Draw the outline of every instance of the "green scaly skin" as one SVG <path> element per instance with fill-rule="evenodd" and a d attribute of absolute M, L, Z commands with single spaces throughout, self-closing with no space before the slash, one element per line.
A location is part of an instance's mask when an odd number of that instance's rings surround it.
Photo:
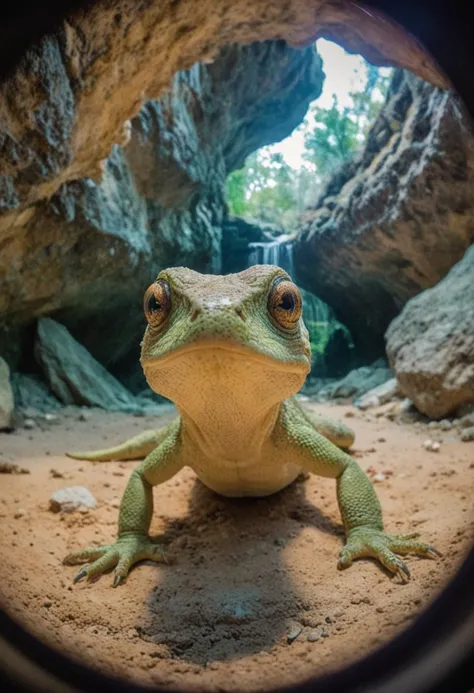
<path fill-rule="evenodd" d="M 408 568 L 396 554 L 440 555 L 434 548 L 417 540 L 418 534 L 398 535 L 385 534 L 380 505 L 370 481 L 354 459 L 346 451 L 354 441 L 354 433 L 344 424 L 305 412 L 293 395 L 301 388 L 310 367 L 309 337 L 297 306 L 289 294 L 298 293 L 287 274 L 278 267 L 259 265 L 238 274 L 223 276 L 203 275 L 185 268 L 172 268 L 161 272 L 157 279 L 168 283 L 169 300 L 147 302 L 149 323 L 142 343 L 141 362 L 151 388 L 175 402 L 181 416 L 163 429 L 146 432 L 114 448 L 88 453 L 69 453 L 72 458 L 94 460 L 146 458 L 132 473 L 120 505 L 118 537 L 114 544 L 74 552 L 63 560 L 68 564 L 86 563 L 74 580 L 92 579 L 114 568 L 114 587 L 124 580 L 133 564 L 144 559 L 167 563 L 163 548 L 148 537 L 153 510 L 152 486 L 164 483 L 188 465 L 208 487 L 226 496 L 263 496 L 275 493 L 293 481 L 301 471 L 336 479 L 338 501 L 347 539 L 340 554 L 338 568 L 346 568 L 357 558 L 372 557 L 405 582 L 410 578 Z M 285 297 L 274 302 L 277 280 L 284 279 Z M 294 322 L 285 321 L 288 314 Z"/>

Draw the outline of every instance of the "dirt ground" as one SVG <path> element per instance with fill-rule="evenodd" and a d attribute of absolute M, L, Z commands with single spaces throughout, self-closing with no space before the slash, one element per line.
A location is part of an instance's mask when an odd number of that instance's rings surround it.
<path fill-rule="evenodd" d="M 108 673 L 147 684 L 205 690 L 234 691 L 264 690 L 338 668 L 391 638 L 423 610 L 457 569 L 474 539 L 472 496 L 474 485 L 474 443 L 461 443 L 456 433 L 443 432 L 440 452 L 427 452 L 422 443 L 433 433 L 425 428 L 398 424 L 346 406 L 326 404 L 314 408 L 333 417 L 343 417 L 357 432 L 353 453 L 373 478 L 381 502 L 387 530 L 399 533 L 417 531 L 444 554 L 440 560 L 406 558 L 413 579 L 403 585 L 370 560 L 358 561 L 346 571 L 337 571 L 336 564 L 343 537 L 333 481 L 315 477 L 300 479 L 282 493 L 263 500 L 228 500 L 208 491 L 188 469 L 154 491 L 155 511 L 151 534 L 161 536 L 176 560 L 170 566 L 145 563 L 135 567 L 124 585 L 113 590 L 111 574 L 92 584 L 71 583 L 77 569 L 60 564 L 66 553 L 93 544 L 109 543 L 115 536 L 119 501 L 130 473 L 137 463 L 90 463 L 71 460 L 63 454 L 65 450 L 104 447 L 171 419 L 169 412 L 157 423 L 157 418 L 72 409 L 59 411 L 55 422 L 38 419 L 35 427 L 0 435 L 0 461 L 15 462 L 31 473 L 0 475 L 0 597 L 9 612 L 43 640 Z M 73 485 L 86 486 L 98 500 L 96 510 L 57 515 L 49 510 L 49 497 L 54 490 Z"/>

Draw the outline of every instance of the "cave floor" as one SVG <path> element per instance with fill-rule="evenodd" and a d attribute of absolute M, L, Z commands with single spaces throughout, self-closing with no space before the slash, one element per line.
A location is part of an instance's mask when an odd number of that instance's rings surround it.
<path fill-rule="evenodd" d="M 64 450 L 104 447 L 171 419 L 169 412 L 159 422 L 154 418 L 66 408 L 58 413 L 56 422 L 38 421 L 36 428 L 0 435 L 0 461 L 10 461 L 29 469 L 31 474 L 2 474 L 0 488 L 0 596 L 9 613 L 43 640 L 91 666 L 123 678 L 147 684 L 213 691 L 263 691 L 341 667 L 390 639 L 423 610 L 457 569 L 473 541 L 474 443 L 461 443 L 455 434 L 446 431 L 438 454 L 422 448 L 429 431 L 381 419 L 348 406 L 325 404 L 314 408 L 335 417 L 354 414 L 345 421 L 357 431 L 354 453 L 362 467 L 375 476 L 375 486 L 383 507 L 386 529 L 397 533 L 417 531 L 444 554 L 440 560 L 406 558 L 413 579 L 403 585 L 370 560 L 358 561 L 345 572 L 335 568 L 343 537 L 333 481 L 314 477 L 298 480 L 285 491 L 263 500 L 228 500 L 209 492 L 188 469 L 154 490 L 155 508 L 151 535 L 161 535 L 176 560 L 171 566 L 144 563 L 133 569 L 125 585 L 113 590 L 111 574 L 92 584 L 71 583 L 77 568 L 63 566 L 60 561 L 68 552 L 92 544 L 109 543 L 115 536 L 119 501 L 135 462 L 88 463 L 72 460 L 63 455 Z M 96 510 L 55 515 L 48 508 L 52 491 L 73 485 L 86 486 L 98 500 Z"/>

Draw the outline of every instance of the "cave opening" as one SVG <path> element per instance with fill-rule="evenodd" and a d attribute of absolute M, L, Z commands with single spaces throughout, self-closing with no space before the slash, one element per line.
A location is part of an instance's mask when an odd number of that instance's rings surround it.
<path fill-rule="evenodd" d="M 290 14 L 240 18 L 238 3 L 225 8 L 221 43 L 201 40 L 208 8 L 188 0 L 196 15 L 196 27 L 175 8 L 165 21 L 153 6 L 111 15 L 108 8 L 70 20 L 35 47 L 6 85 L 0 105 L 1 150 L 0 267 L 0 474 L 9 474 L 0 491 L 5 528 L 1 541 L 0 595 L 13 615 L 48 643 L 96 668 L 125 680 L 155 686 L 264 691 L 340 667 L 390 639 L 423 610 L 463 558 L 472 540 L 468 486 L 472 488 L 473 392 L 473 215 L 474 137 L 463 106 L 429 55 L 397 26 L 350 3 L 328 4 L 317 20 L 296 0 Z M 108 447 L 158 425 L 173 425 L 177 409 L 146 385 L 139 361 L 139 346 L 146 324 L 142 306 L 144 290 L 168 266 L 183 266 L 214 277 L 262 263 L 282 266 L 301 289 L 313 353 L 312 372 L 296 400 L 313 412 L 334 417 L 357 428 L 357 440 L 348 450 L 378 491 L 391 532 L 417 530 L 450 555 L 435 562 L 407 559 L 414 577 L 403 587 L 373 561 L 358 561 L 348 572 L 335 570 L 344 537 L 332 478 L 299 477 L 285 490 L 261 499 L 223 499 L 198 482 L 192 468 L 184 469 L 156 489 L 152 532 L 178 560 L 176 565 L 159 567 L 147 560 L 114 592 L 110 576 L 72 586 L 73 571 L 61 564 L 66 554 L 83 546 L 107 544 L 115 531 L 121 494 L 135 463 L 129 456 L 101 465 L 64 451 Z M 348 107 L 331 97 L 324 107 L 320 99 L 323 65 L 314 44 L 317 33 L 321 53 L 337 40 L 358 61 L 365 80 Z M 292 132 L 315 145 L 307 167 L 290 166 L 276 144 Z M 214 393 L 225 414 L 236 390 L 246 394 L 244 368 L 231 386 Z M 270 387 L 254 390 L 248 381 L 256 419 Z M 170 306 L 164 287 L 149 305 L 156 313 Z M 225 446 L 229 457 L 252 439 L 243 433 Z M 298 302 L 289 286 L 277 307 L 293 310 Z M 205 397 L 208 382 L 195 386 L 189 396 Z M 238 314 L 240 329 L 250 315 L 247 305 Z M 194 379 L 195 368 L 170 380 Z M 195 310 L 188 324 L 198 324 L 200 310 Z M 319 112 L 303 123 L 308 107 Z M 231 369 L 219 363 L 215 369 L 227 375 Z M 234 424 L 247 421 L 241 408 Z M 286 384 L 282 369 L 277 386 Z"/>

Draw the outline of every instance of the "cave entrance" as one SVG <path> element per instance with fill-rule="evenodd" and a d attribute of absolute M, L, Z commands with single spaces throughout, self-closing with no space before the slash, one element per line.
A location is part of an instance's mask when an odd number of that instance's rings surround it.
<path fill-rule="evenodd" d="M 459 101 L 432 60 L 411 37 L 385 18 L 353 1 L 239 2 L 182 0 L 168 3 L 102 3 L 67 22 L 28 54 L 8 85 L 2 117 L 2 205 L 0 209 L 0 357 L 0 376 L 1 412 L 9 432 L 0 432 L 0 499 L 2 512 L 0 593 L 7 610 L 44 642 L 93 669 L 136 684 L 203 691 L 267 691 L 339 669 L 388 641 L 425 608 L 468 551 L 472 537 L 472 453 L 465 444 L 473 437 L 471 338 L 465 327 L 474 324 L 472 270 L 473 212 L 474 146 Z M 394 374 L 379 364 L 339 384 L 331 402 L 315 403 L 315 413 L 353 426 L 358 437 L 350 453 L 379 491 L 387 528 L 396 533 L 416 530 L 447 555 L 443 562 L 407 559 L 414 577 L 403 587 L 374 562 L 360 560 L 348 571 L 336 570 L 343 534 L 333 479 L 313 475 L 265 498 L 223 499 L 195 479 L 194 460 L 156 489 L 151 533 L 179 560 L 167 567 L 143 562 L 116 591 L 110 574 L 95 582 L 72 581 L 77 570 L 61 565 L 69 551 L 114 541 L 121 498 L 137 463 L 130 458 L 99 464 L 66 456 L 65 451 L 109 448 L 142 432 L 175 423 L 177 411 L 147 387 L 138 360 L 145 325 L 142 294 L 161 269 L 182 264 L 210 276 L 270 260 L 285 267 L 303 289 L 314 352 L 326 357 L 314 363 L 314 386 L 359 354 L 367 360 L 382 353 L 388 325 Z M 365 86 L 349 106 L 329 100 L 319 117 L 300 127 L 309 105 L 321 90 L 321 65 L 312 45 L 317 35 L 335 39 L 377 64 L 397 66 L 386 92 L 386 68 L 361 67 Z M 227 365 L 214 369 L 229 379 L 212 393 L 225 412 L 237 391 L 258 415 L 267 390 L 279 386 L 282 369 L 259 390 L 242 367 L 239 380 Z M 317 162 L 305 158 L 301 175 L 289 174 L 285 150 L 274 145 L 297 127 L 294 137 L 314 139 Z M 254 438 L 242 431 L 222 448 L 225 460 Z M 146 308 L 171 308 L 165 283 Z M 357 388 L 363 376 L 366 390 L 383 381 L 362 405 Z M 210 423 L 221 422 L 217 408 L 201 407 Z M 213 372 L 191 392 L 198 402 Z M 185 334 L 198 312 L 185 311 Z M 376 115 L 377 88 L 386 99 Z M 253 180 L 242 186 L 243 165 Z M 329 347 L 337 354 L 332 365 L 326 361 Z M 170 383 L 189 385 L 179 373 Z"/>

